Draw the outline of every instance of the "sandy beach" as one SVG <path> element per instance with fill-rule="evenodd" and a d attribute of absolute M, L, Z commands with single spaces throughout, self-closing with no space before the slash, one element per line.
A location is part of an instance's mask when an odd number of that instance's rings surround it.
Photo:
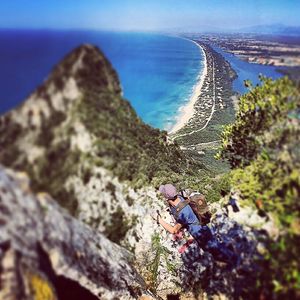
<path fill-rule="evenodd" d="M 193 116 L 195 112 L 194 106 L 198 99 L 201 94 L 202 87 L 206 76 L 207 74 L 207 65 L 206 54 L 203 48 L 197 43 L 193 41 L 191 42 L 195 43 L 200 49 L 200 51 L 202 51 L 204 55 L 204 67 L 199 76 L 197 84 L 194 87 L 192 95 L 189 102 L 184 106 L 182 106 L 179 110 L 179 115 L 175 125 L 169 130 L 169 134 L 173 134 L 180 129 L 184 127 L 187 123 Z"/>

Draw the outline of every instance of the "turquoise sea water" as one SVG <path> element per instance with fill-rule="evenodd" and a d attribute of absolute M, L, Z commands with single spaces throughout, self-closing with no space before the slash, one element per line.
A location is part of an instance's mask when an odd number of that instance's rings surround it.
<path fill-rule="evenodd" d="M 25 99 L 48 75 L 52 67 L 74 48 L 83 43 L 92 43 L 101 48 L 119 74 L 125 97 L 129 100 L 141 118 L 150 125 L 163 129 L 168 129 L 174 124 L 179 108 L 188 102 L 201 70 L 203 62 L 203 55 L 198 46 L 190 41 L 180 38 L 153 34 L 131 33 L 120 33 L 89 31 L 34 31 L 0 30 L 0 113 L 9 110 Z"/>

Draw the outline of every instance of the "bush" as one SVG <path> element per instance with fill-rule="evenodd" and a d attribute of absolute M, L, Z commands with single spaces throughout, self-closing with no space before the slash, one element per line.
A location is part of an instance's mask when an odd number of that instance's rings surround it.
<path fill-rule="evenodd" d="M 259 200 L 261 209 L 274 215 L 278 221 L 281 230 L 281 234 L 277 241 L 268 241 L 268 252 L 263 270 L 259 276 L 258 289 L 269 298 L 297 298 L 300 294 L 300 261 L 299 257 L 300 249 L 300 243 L 299 239 L 300 231 L 300 154 L 299 150 L 300 140 L 300 92 L 298 87 L 286 78 L 282 78 L 276 81 L 265 78 L 261 78 L 263 85 L 250 89 L 250 92 L 241 97 L 236 122 L 226 127 L 223 133 L 223 141 L 222 148 L 219 153 L 219 157 L 228 159 L 233 169 L 231 173 L 231 182 L 235 189 L 239 189 L 244 199 L 255 203 Z"/>

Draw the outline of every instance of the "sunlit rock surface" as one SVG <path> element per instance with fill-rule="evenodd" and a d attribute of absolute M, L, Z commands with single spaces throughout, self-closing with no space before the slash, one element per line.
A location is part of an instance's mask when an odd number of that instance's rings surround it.
<path fill-rule="evenodd" d="M 243 297 L 245 292 L 251 293 L 251 289 L 254 288 L 259 274 L 262 270 L 263 255 L 265 251 L 265 244 L 272 235 L 276 227 L 271 217 L 268 221 L 263 217 L 258 216 L 256 210 L 243 206 L 242 200 L 236 201 L 240 211 L 235 212 L 228 206 L 228 215 L 224 206 L 227 202 L 227 198 L 217 203 L 210 204 L 210 209 L 213 213 L 212 221 L 209 226 L 217 240 L 236 253 L 239 258 L 237 264 L 233 266 L 215 261 L 211 254 L 200 249 L 196 242 L 192 242 L 183 252 L 186 241 L 192 237 L 185 231 L 183 237 L 179 239 L 168 233 L 147 215 L 143 219 L 141 227 L 136 227 L 137 235 L 141 237 L 135 247 L 136 263 L 137 268 L 148 284 L 160 296 L 164 299 L 177 296 L 181 299 L 216 299 L 232 299 Z M 160 199 L 152 202 L 153 209 L 160 209 L 164 219 L 172 224 L 174 221 Z M 257 226 L 253 227 L 253 217 L 257 222 Z"/>
<path fill-rule="evenodd" d="M 130 264 L 132 256 L 128 251 L 113 243 L 102 235 L 72 217 L 46 194 L 35 195 L 31 193 L 28 183 L 28 178 L 23 174 L 16 174 L 11 171 L 6 171 L 0 166 L 0 207 L 1 215 L 0 238 L 1 282 L 0 299 L 45 299 L 133 299 L 141 295 L 145 287 L 143 281 Z"/>

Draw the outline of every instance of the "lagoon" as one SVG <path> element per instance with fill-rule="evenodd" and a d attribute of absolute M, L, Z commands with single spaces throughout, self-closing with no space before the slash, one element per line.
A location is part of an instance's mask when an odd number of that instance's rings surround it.
<path fill-rule="evenodd" d="M 261 74 L 272 79 L 276 79 L 283 76 L 283 74 L 278 72 L 279 67 L 264 65 L 253 63 L 249 63 L 240 59 L 234 55 L 225 51 L 219 47 L 213 46 L 212 48 L 223 56 L 230 64 L 237 74 L 238 77 L 233 81 L 233 90 L 240 94 L 244 94 L 249 90 L 245 87 L 244 82 L 246 80 L 250 80 L 254 86 L 260 84 L 259 75 Z"/>

